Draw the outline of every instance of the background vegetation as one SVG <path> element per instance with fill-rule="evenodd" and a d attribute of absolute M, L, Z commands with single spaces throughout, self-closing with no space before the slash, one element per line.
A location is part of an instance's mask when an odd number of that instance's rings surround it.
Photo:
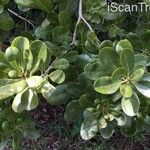
<path fill-rule="evenodd" d="M 104 0 L 15 0 L 11 1 L 7 0 L 0 0 L 0 101 L 0 149 L 32 150 L 74 150 L 78 149 L 85 150 L 124 150 L 128 149 L 133 150 L 146 150 L 150 149 L 150 108 L 150 77 L 149 73 L 150 59 L 150 12 L 140 11 L 140 9 L 136 12 L 108 12 L 107 5 L 108 3 Z M 138 0 L 116 1 L 119 4 L 137 4 Z M 149 0 L 145 0 L 146 4 L 150 4 Z"/>

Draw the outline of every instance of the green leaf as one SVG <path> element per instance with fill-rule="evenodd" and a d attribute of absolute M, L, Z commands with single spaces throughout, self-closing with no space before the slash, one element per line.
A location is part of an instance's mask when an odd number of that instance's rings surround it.
<path fill-rule="evenodd" d="M 62 59 L 58 59 L 55 63 L 53 67 L 56 69 L 65 70 L 69 68 L 69 61 L 63 58 Z"/>
<path fill-rule="evenodd" d="M 116 25 L 112 25 L 111 28 L 110 28 L 108 33 L 110 38 L 115 38 L 117 35 L 117 31 L 118 33 L 119 29 Z"/>
<path fill-rule="evenodd" d="M 145 31 L 143 35 L 143 40 L 142 38 L 143 42 L 143 46 L 144 50 L 149 50 L 150 44 L 150 38 L 149 40 L 150 34 L 150 30 L 146 30 L 148 31 Z"/>
<path fill-rule="evenodd" d="M 26 83 L 27 82 L 29 88 L 37 88 L 41 86 L 41 85 L 44 81 L 44 79 L 40 76 L 31 76 L 31 77 L 26 79 Z"/>
<path fill-rule="evenodd" d="M 69 29 L 63 26 L 58 26 L 54 28 L 52 32 L 53 37 L 56 42 L 60 44 L 66 42 L 71 42 L 71 38 L 70 34 L 71 34 L 69 30 L 67 30 Z"/>
<path fill-rule="evenodd" d="M 20 36 L 16 38 L 12 41 L 11 46 L 11 47 L 15 47 L 18 48 L 22 56 L 23 56 L 23 51 L 27 49 L 29 49 L 29 40 L 27 38 Z"/>
<path fill-rule="evenodd" d="M 66 90 L 66 86 L 64 85 L 60 85 L 55 88 L 50 88 L 52 89 L 48 92 L 50 92 L 47 98 L 46 99 L 49 104 L 56 105 L 65 104 L 68 100 L 70 97 L 67 92 Z"/>
<path fill-rule="evenodd" d="M 105 69 L 101 64 L 102 63 L 96 63 L 98 62 L 94 63 L 91 63 L 87 64 L 84 68 L 84 73 L 86 77 L 95 81 L 96 80 L 100 77 L 105 75 L 106 74 Z"/>
<path fill-rule="evenodd" d="M 112 136 L 114 132 L 114 127 L 113 129 L 112 125 L 109 125 L 105 128 L 100 130 L 101 135 L 104 139 L 108 139 Z"/>
<path fill-rule="evenodd" d="M 18 93 L 23 91 L 27 86 L 27 84 L 25 80 L 23 80 L 10 84 L 0 87 L 0 100 L 2 100 L 10 97 L 11 96 L 15 95 L 13 94 L 18 94 Z"/>
<path fill-rule="evenodd" d="M 114 83 L 111 81 L 111 77 L 102 77 L 98 79 L 97 79 L 94 84 L 94 89 L 98 92 L 102 94 L 112 94 L 116 92 L 118 90 L 122 83 L 122 81 Z"/>
<path fill-rule="evenodd" d="M 98 122 L 96 118 L 92 117 L 90 118 L 85 118 L 83 122 L 82 123 L 80 131 L 80 136 L 81 134 L 82 139 L 86 140 L 90 140 L 91 139 L 97 134 L 98 130 Z"/>
<path fill-rule="evenodd" d="M 61 70 L 55 70 L 57 71 L 53 71 L 52 74 L 51 72 L 49 76 L 52 81 L 58 84 L 60 84 L 64 82 L 65 78 L 65 73 Z"/>
<path fill-rule="evenodd" d="M 141 39 L 138 37 L 139 36 L 134 33 L 128 33 L 126 36 L 126 37 L 130 42 L 135 50 L 138 50 L 142 49 L 142 44 Z"/>
<path fill-rule="evenodd" d="M 92 106 L 93 104 L 91 98 L 88 94 L 85 94 L 81 96 L 79 100 L 79 103 L 81 107 L 85 109 Z"/>
<path fill-rule="evenodd" d="M 102 43 L 100 45 L 100 50 L 105 47 L 113 47 L 113 45 L 112 41 L 108 40 L 104 40 L 106 41 L 102 41 Z"/>
<path fill-rule="evenodd" d="M 11 18 L 7 12 L 3 11 L 4 12 L 0 14 L 0 29 L 5 30 L 3 31 L 8 31 L 12 30 L 14 26 L 14 22 L 12 18 Z"/>
<path fill-rule="evenodd" d="M 0 0 L 0 5 L 4 5 L 8 4 L 10 0 Z"/>
<path fill-rule="evenodd" d="M 103 47 L 105 48 L 101 49 L 100 54 L 99 52 L 100 60 L 101 62 L 104 67 L 109 68 L 109 70 L 113 70 L 116 69 L 116 68 L 119 64 L 119 57 L 115 50 L 112 49 L 114 48 L 108 47 Z"/>
<path fill-rule="evenodd" d="M 138 83 L 135 83 L 134 85 L 139 92 L 143 95 L 149 98 L 150 98 L 150 82 L 148 81 L 142 81 Z"/>
<path fill-rule="evenodd" d="M 19 113 L 21 112 L 25 109 L 27 105 L 27 101 L 23 99 L 26 98 L 23 96 L 27 96 L 28 98 L 28 95 L 24 95 L 24 92 L 28 91 L 27 90 L 27 88 L 22 92 L 16 95 L 14 99 L 12 104 L 12 108 L 14 112 Z"/>
<path fill-rule="evenodd" d="M 33 55 L 31 51 L 32 50 L 27 49 L 25 50 L 24 50 L 23 54 L 23 58 L 24 62 L 26 65 L 26 71 L 30 71 L 33 65 Z"/>
<path fill-rule="evenodd" d="M 37 107 L 39 103 L 37 94 L 34 90 L 30 89 L 26 89 L 26 90 L 16 95 L 16 96 L 13 101 L 12 107 L 14 111 L 18 113 L 18 112 L 22 112 L 25 108 L 27 110 L 31 110 Z"/>
<path fill-rule="evenodd" d="M 120 54 L 121 53 L 126 49 L 131 49 L 129 50 L 133 51 L 133 48 L 130 42 L 126 39 L 119 41 L 116 46 L 116 51 Z"/>
<path fill-rule="evenodd" d="M 123 96 L 127 98 L 132 96 L 133 93 L 131 85 L 124 84 L 120 86 L 120 92 Z"/>
<path fill-rule="evenodd" d="M 105 118 L 100 118 L 98 121 L 99 130 L 107 127 L 107 122 Z"/>
<path fill-rule="evenodd" d="M 138 97 L 135 92 L 132 96 L 132 97 L 127 98 L 125 97 L 122 98 L 122 100 L 121 104 L 122 108 L 126 115 L 127 114 L 129 116 L 133 116 L 137 115 L 138 112 L 140 107 L 140 102 Z"/>
<path fill-rule="evenodd" d="M 135 71 L 131 74 L 130 78 L 131 80 L 131 81 L 135 83 L 135 82 L 139 82 L 143 77 L 144 73 L 144 70 L 143 69 L 139 69 Z"/>
<path fill-rule="evenodd" d="M 124 126 L 125 125 L 127 121 L 126 117 L 124 113 L 121 113 L 119 116 L 115 117 L 115 118 L 117 122 L 118 126 Z"/>
<path fill-rule="evenodd" d="M 5 147 L 9 141 L 8 137 L 4 136 L 1 136 L 0 139 L 0 150 L 4 150 Z"/>
<path fill-rule="evenodd" d="M 134 137 L 132 136 L 137 135 L 135 134 L 139 131 L 138 128 L 139 130 L 137 122 L 133 117 L 128 117 L 127 115 L 126 119 L 126 123 L 123 129 L 122 130 L 122 134 L 128 137 Z"/>
<path fill-rule="evenodd" d="M 78 83 L 73 82 L 69 83 L 66 87 L 67 92 L 77 98 L 78 98 L 82 95 L 83 91 L 82 86 Z"/>
<path fill-rule="evenodd" d="M 71 22 L 72 22 L 70 14 L 66 11 L 62 11 L 62 13 L 61 11 L 59 15 L 58 19 L 59 17 L 59 22 L 61 26 L 64 26 L 68 28 L 71 27 Z"/>
<path fill-rule="evenodd" d="M 113 72 L 111 77 L 113 82 L 122 81 L 126 76 L 127 78 L 127 70 L 124 68 L 118 68 Z"/>
<path fill-rule="evenodd" d="M 42 86 L 41 89 L 41 91 L 40 91 L 45 99 L 48 99 L 50 95 L 52 90 L 55 90 L 55 87 L 47 81 L 45 81 Z"/>
<path fill-rule="evenodd" d="M 132 73 L 133 73 L 134 68 L 135 64 L 135 59 L 134 54 L 131 50 L 127 49 L 123 50 L 125 51 L 122 51 L 120 58 L 121 64 L 121 66 L 125 68 L 127 70 L 128 74 L 128 76 Z"/>
<path fill-rule="evenodd" d="M 52 2 L 48 0 L 15 0 L 15 1 L 18 5 L 23 7 L 26 8 L 35 9 L 33 8 L 37 9 L 47 12 L 49 12 L 52 8 Z"/>
<path fill-rule="evenodd" d="M 79 119 L 79 118 L 81 115 L 83 111 L 83 110 L 80 105 L 78 100 L 73 100 L 75 101 L 72 101 L 67 105 L 64 117 L 66 121 L 71 122 L 71 121 L 75 121 L 75 120 Z"/>
<path fill-rule="evenodd" d="M 8 62 L 11 66 L 13 69 L 20 71 L 20 67 L 19 69 L 20 66 L 19 65 L 21 62 L 19 49 L 18 49 L 15 47 L 10 47 L 6 49 L 5 54 L 6 58 Z"/>
<path fill-rule="evenodd" d="M 71 63 L 75 63 L 78 59 L 79 57 L 78 52 L 74 51 L 71 51 L 65 54 L 64 55 L 63 57 L 69 61 Z"/>
<path fill-rule="evenodd" d="M 33 55 L 34 61 L 34 66 L 36 64 L 37 60 L 42 60 L 43 63 L 45 63 L 47 58 L 47 48 L 45 44 L 44 43 L 44 42 L 37 40 L 31 43 L 29 48 L 31 51 Z"/>

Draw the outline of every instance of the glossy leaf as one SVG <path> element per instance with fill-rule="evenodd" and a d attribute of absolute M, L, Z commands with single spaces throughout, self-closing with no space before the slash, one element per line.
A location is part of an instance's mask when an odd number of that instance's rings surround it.
<path fill-rule="evenodd" d="M 124 84 L 120 86 L 120 92 L 124 97 L 128 97 L 127 98 L 132 96 L 133 92 L 131 85 L 125 84 Z"/>
<path fill-rule="evenodd" d="M 52 74 L 51 72 L 49 76 L 52 81 L 56 83 L 61 84 L 63 81 L 64 83 L 65 77 L 65 73 L 61 70 L 55 70 L 57 71 L 53 71 Z"/>
<path fill-rule="evenodd" d="M 132 82 L 138 82 L 142 79 L 144 74 L 144 70 L 143 69 L 139 69 L 135 71 L 131 74 L 131 78 L 130 76 Z"/>
<path fill-rule="evenodd" d="M 131 50 L 127 49 L 125 49 L 121 54 L 120 58 L 121 62 L 121 66 L 125 68 L 128 72 L 128 75 L 132 73 L 134 69 L 135 63 L 135 59 L 134 54 Z"/>
<path fill-rule="evenodd" d="M 57 60 L 53 67 L 56 69 L 65 70 L 69 68 L 69 64 L 68 60 L 67 60 L 63 58 L 58 60 Z"/>
<path fill-rule="evenodd" d="M 121 81 L 114 83 L 111 81 L 111 77 L 102 77 L 98 79 L 97 79 L 94 84 L 94 89 L 98 92 L 102 94 L 112 94 L 116 92 L 119 88 L 122 83 L 122 81 Z"/>
<path fill-rule="evenodd" d="M 92 117 L 93 118 L 88 118 L 84 119 L 84 121 L 82 123 L 80 131 L 80 136 L 81 134 L 82 139 L 86 140 L 90 140 L 92 138 L 97 134 L 98 130 L 98 123 L 96 118 Z"/>
<path fill-rule="evenodd" d="M 74 121 L 78 119 L 81 115 L 83 110 L 80 105 L 78 100 L 73 100 L 75 101 L 72 101 L 67 105 L 64 117 L 66 121 L 70 121 L 68 122 L 73 121 Z"/>
<path fill-rule="evenodd" d="M 146 81 L 141 81 L 141 82 L 134 84 L 137 90 L 143 95 L 149 98 L 150 98 L 150 82 Z"/>
<path fill-rule="evenodd" d="M 131 49 L 129 50 L 133 51 L 133 48 L 130 42 L 126 39 L 119 41 L 117 45 L 116 46 L 116 50 L 119 54 L 125 50 L 126 49 Z"/>
<path fill-rule="evenodd" d="M 137 115 L 138 112 L 140 107 L 140 102 L 138 96 L 134 93 L 132 96 L 132 97 L 127 98 L 123 97 L 122 100 L 121 104 L 122 108 L 126 115 L 127 114 L 129 116 L 133 116 Z"/>

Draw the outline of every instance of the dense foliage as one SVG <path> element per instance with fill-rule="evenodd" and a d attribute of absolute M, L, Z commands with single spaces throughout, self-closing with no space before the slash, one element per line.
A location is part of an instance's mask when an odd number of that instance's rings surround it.
<path fill-rule="evenodd" d="M 39 135 L 35 128 L 35 124 L 31 119 L 28 111 L 36 109 L 42 97 L 51 105 L 63 105 L 66 107 L 64 117 L 67 122 L 80 123 L 80 135 L 85 140 L 89 140 L 99 134 L 106 139 L 110 138 L 116 130 L 120 130 L 123 135 L 128 136 L 133 136 L 140 131 L 149 130 L 150 120 L 150 72 L 150 24 L 149 20 L 150 16 L 150 12 L 139 11 L 130 13 L 124 12 L 108 12 L 106 0 L 90 0 L 86 1 L 78 0 L 63 0 L 59 1 L 55 0 L 16 0 L 12 1 L 6 0 L 0 0 L 0 62 L 0 98 L 1 102 L 0 121 L 0 149 L 3 149 L 11 139 L 13 149 L 19 149 L 21 140 L 26 137 L 33 139 L 38 137 Z M 119 3 L 136 4 L 138 1 L 125 1 Z M 28 19 L 28 15 L 34 19 L 32 20 Z M 144 2 L 149 3 L 149 1 Z"/>

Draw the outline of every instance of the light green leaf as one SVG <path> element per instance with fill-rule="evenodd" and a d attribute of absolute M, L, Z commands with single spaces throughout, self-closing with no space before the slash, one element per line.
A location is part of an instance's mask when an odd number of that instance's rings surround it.
<path fill-rule="evenodd" d="M 128 76 L 126 75 L 128 74 L 126 69 L 124 68 L 118 68 L 113 72 L 111 77 L 113 82 L 122 81 L 122 79 L 123 79 Z"/>
<path fill-rule="evenodd" d="M 40 76 L 31 76 L 31 77 L 26 79 L 26 83 L 27 82 L 29 88 L 37 88 L 41 86 L 41 85 L 44 81 L 44 79 Z"/>
<path fill-rule="evenodd" d="M 107 122 L 105 118 L 100 118 L 98 121 L 98 122 L 99 129 L 102 129 L 107 127 Z"/>
<path fill-rule="evenodd" d="M 34 90 L 30 89 L 27 89 L 21 93 L 17 94 L 15 98 L 14 99 L 12 106 L 13 110 L 18 113 L 18 112 L 22 112 L 24 109 L 29 110 L 31 110 L 37 107 L 39 103 L 38 97 L 36 92 Z"/>
<path fill-rule="evenodd" d="M 9 96 L 14 96 L 12 95 L 17 94 L 23 91 L 27 86 L 27 84 L 25 80 L 23 80 L 10 84 L 0 87 L 0 100 L 2 100 L 11 97 Z"/>
<path fill-rule="evenodd" d="M 19 37 L 16 38 L 12 41 L 11 46 L 11 47 L 15 47 L 18 48 L 21 54 L 22 55 L 23 55 L 23 51 L 26 49 L 29 49 L 29 40 L 27 38 L 19 36 Z"/>
<path fill-rule="evenodd" d="M 131 80 L 131 81 L 135 83 L 135 82 L 139 82 L 143 77 L 144 73 L 144 70 L 143 69 L 139 69 L 135 71 L 131 74 L 130 78 Z"/>
<path fill-rule="evenodd" d="M 111 77 L 102 77 L 98 79 L 97 79 L 94 84 L 94 89 L 98 92 L 102 94 L 112 94 L 116 92 L 118 90 L 122 83 L 122 81 L 114 83 L 111 81 Z"/>
<path fill-rule="evenodd" d="M 123 96 L 129 98 L 127 97 L 131 97 L 133 93 L 131 85 L 124 84 L 120 86 L 120 92 Z"/>
<path fill-rule="evenodd" d="M 133 48 L 130 42 L 126 39 L 119 41 L 117 45 L 116 46 L 116 50 L 119 54 L 125 50 L 126 49 L 131 49 L 129 50 L 133 51 Z"/>
<path fill-rule="evenodd" d="M 37 62 L 37 59 L 43 60 L 42 61 L 44 64 L 47 58 L 47 49 L 46 45 L 41 41 L 37 40 L 31 43 L 29 48 L 31 51 L 33 55 L 34 60 L 34 64 L 36 60 Z"/>
<path fill-rule="evenodd" d="M 121 64 L 121 66 L 125 68 L 128 72 L 128 76 L 132 73 L 133 73 L 134 68 L 135 64 L 135 60 L 134 53 L 129 49 L 124 49 L 126 50 L 122 51 L 120 58 Z"/>
<path fill-rule="evenodd" d="M 18 49 L 15 47 L 10 47 L 6 49 L 5 54 L 6 58 L 8 62 L 11 66 L 13 69 L 20 71 L 19 66 L 19 65 L 21 62 L 19 49 Z"/>
<path fill-rule="evenodd" d="M 52 74 L 51 72 L 49 76 L 52 81 L 58 84 L 60 84 L 64 82 L 65 78 L 65 73 L 61 70 L 55 70 L 57 71 L 53 71 Z"/>
<path fill-rule="evenodd" d="M 24 62 L 26 65 L 26 71 L 30 71 L 33 65 L 33 56 L 32 52 L 28 49 L 24 50 L 23 54 L 23 58 Z"/>
<path fill-rule="evenodd" d="M 126 115 L 127 114 L 129 116 L 133 116 L 137 115 L 138 112 L 140 107 L 140 102 L 138 97 L 135 93 L 132 95 L 133 96 L 128 98 L 124 97 L 123 96 L 122 100 L 121 104 L 122 108 Z"/>

